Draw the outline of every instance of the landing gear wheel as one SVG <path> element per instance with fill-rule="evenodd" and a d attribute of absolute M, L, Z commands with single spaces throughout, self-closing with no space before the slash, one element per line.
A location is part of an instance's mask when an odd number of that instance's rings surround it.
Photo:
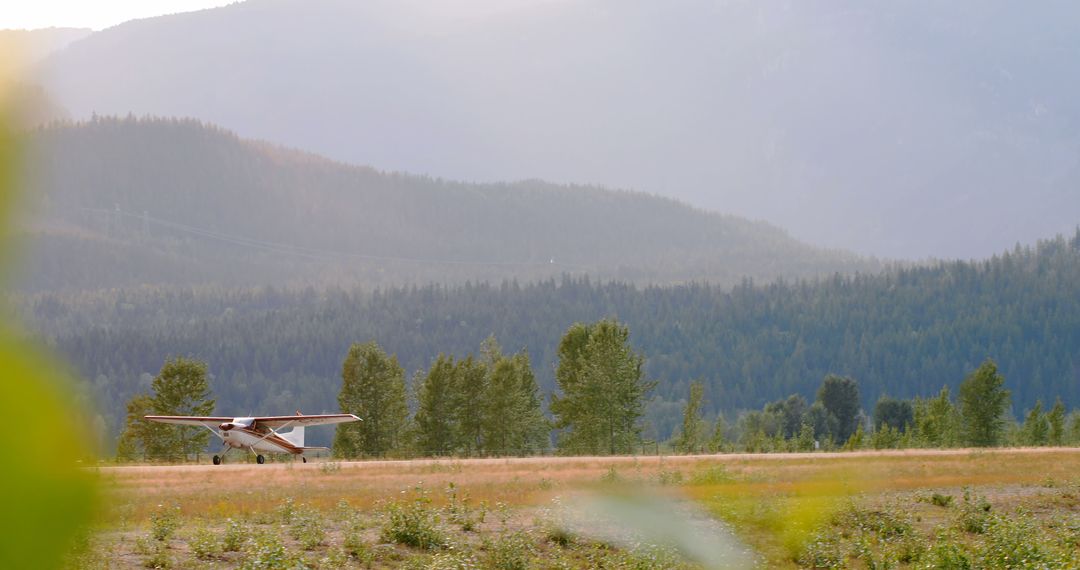
<path fill-rule="evenodd" d="M 257 455 L 256 458 L 256 462 L 261 465 L 265 463 L 265 459 L 263 455 Z"/>
<path fill-rule="evenodd" d="M 303 463 L 307 463 L 307 461 L 306 457 L 302 457 L 302 461 Z"/>
<path fill-rule="evenodd" d="M 214 465 L 220 465 L 222 462 L 222 457 L 218 455 L 214 455 L 212 460 Z"/>

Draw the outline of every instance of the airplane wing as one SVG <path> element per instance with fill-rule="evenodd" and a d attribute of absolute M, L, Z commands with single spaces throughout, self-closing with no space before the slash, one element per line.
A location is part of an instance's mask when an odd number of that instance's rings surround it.
<path fill-rule="evenodd" d="M 234 418 L 218 417 L 186 416 L 161 416 L 147 415 L 143 419 L 162 423 L 184 425 L 205 425 L 209 427 L 217 427 L 220 423 L 232 422 Z"/>
<path fill-rule="evenodd" d="M 257 417 L 253 418 L 256 424 L 272 428 L 278 428 L 286 425 L 293 426 L 307 426 L 344 423 L 355 421 L 362 421 L 360 418 L 352 414 L 325 414 L 321 415 L 303 415 L 281 416 Z"/>

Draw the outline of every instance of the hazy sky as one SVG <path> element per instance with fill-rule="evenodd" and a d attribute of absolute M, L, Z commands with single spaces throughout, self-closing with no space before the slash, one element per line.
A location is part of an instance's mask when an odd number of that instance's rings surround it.
<path fill-rule="evenodd" d="M 33 0 L 11 3 L 0 11 L 0 29 L 30 29 L 52 27 L 75 27 L 99 30 L 133 19 L 197 10 L 230 4 L 235 0 L 100 0 L 96 1 L 78 0 Z"/>

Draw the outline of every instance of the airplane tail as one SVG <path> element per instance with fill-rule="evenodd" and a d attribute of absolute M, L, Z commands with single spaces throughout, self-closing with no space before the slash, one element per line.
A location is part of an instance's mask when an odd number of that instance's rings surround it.
<path fill-rule="evenodd" d="M 304 426 L 297 426 L 287 433 L 281 433 L 280 436 L 287 441 L 297 447 L 302 448 L 304 447 Z"/>

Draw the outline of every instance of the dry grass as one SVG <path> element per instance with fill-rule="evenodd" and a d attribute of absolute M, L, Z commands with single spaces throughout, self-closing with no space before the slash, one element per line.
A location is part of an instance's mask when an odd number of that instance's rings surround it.
<path fill-rule="evenodd" d="M 451 484 L 474 505 L 483 505 L 508 528 L 529 530 L 536 513 L 557 498 L 617 483 L 635 486 L 646 485 L 656 491 L 696 501 L 717 517 L 731 523 L 738 534 L 773 566 L 792 565 L 792 552 L 848 498 L 856 497 L 866 505 L 911 498 L 912 511 L 927 525 L 938 524 L 943 509 L 912 500 L 913 494 L 939 490 L 956 495 L 961 487 L 972 487 L 998 504 L 1052 512 L 1076 512 L 1080 498 L 1069 493 L 1045 491 L 1056 482 L 1073 482 L 1080 476 L 1080 449 L 1040 449 L 969 451 L 965 450 L 670 457 L 565 458 L 387 461 L 328 463 L 207 466 L 137 466 L 98 469 L 112 506 L 103 522 L 102 540 L 132 541 L 124 533 L 142 532 L 157 505 L 179 505 L 184 521 L 219 526 L 225 519 L 266 516 L 288 498 L 330 514 L 344 501 L 361 512 L 372 512 L 381 502 L 420 486 L 430 489 L 433 508 L 444 507 L 448 496 L 441 491 Z M 120 547 L 121 560 L 137 559 Z"/>

